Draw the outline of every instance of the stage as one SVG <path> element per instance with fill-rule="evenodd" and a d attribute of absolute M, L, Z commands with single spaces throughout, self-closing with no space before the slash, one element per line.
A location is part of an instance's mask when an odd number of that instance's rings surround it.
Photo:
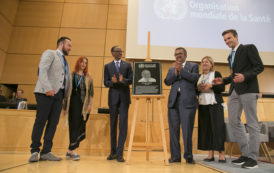
<path fill-rule="evenodd" d="M 198 173 L 199 172 L 208 173 L 221 172 L 202 165 L 198 163 L 194 165 L 187 164 L 183 161 L 180 163 L 172 164 L 169 166 L 164 166 L 164 158 L 162 152 L 151 152 L 151 161 L 145 161 L 145 152 L 132 152 L 132 155 L 130 165 L 126 165 L 126 163 L 120 163 L 115 160 L 107 161 L 105 156 L 99 156 L 81 155 L 81 160 L 79 161 L 66 160 L 65 155 L 57 155 L 63 158 L 63 160 L 59 162 L 46 161 L 42 161 L 34 163 L 27 163 L 30 155 L 29 153 L 8 153 L 2 152 L 0 155 L 1 159 L 0 164 L 0 172 L 9 173 L 19 173 L 52 172 L 56 172 L 60 173 L 71 172 L 75 173 L 79 172 L 83 173 L 87 172 L 88 173 L 94 172 L 105 173 L 120 173 L 124 172 L 133 173 L 158 173 L 163 172 L 167 173 L 186 172 Z"/>
<path fill-rule="evenodd" d="M 13 152 L 15 153 L 7 152 L 0 152 L 0 172 L 9 173 L 35 173 L 37 172 L 42 173 L 49 172 L 68 173 L 72 172 L 75 173 L 79 172 L 83 173 L 87 172 L 88 173 L 94 172 L 98 173 L 121 173 L 125 172 L 130 173 L 163 173 L 161 172 L 170 173 L 188 172 L 195 173 L 213 173 L 222 172 L 253 173 L 262 173 L 273 172 L 274 168 L 274 164 L 259 162 L 259 169 L 255 169 L 251 170 L 241 168 L 238 166 L 232 165 L 228 156 L 226 156 L 228 162 L 224 164 L 218 163 L 218 158 L 216 154 L 215 158 L 215 162 L 211 162 L 210 164 L 204 162 L 201 160 L 207 156 L 205 155 L 194 155 L 194 159 L 196 160 L 196 164 L 192 165 L 190 164 L 186 164 L 184 160 L 180 163 L 170 164 L 170 166 L 165 166 L 163 152 L 150 152 L 150 161 L 146 161 L 146 153 L 142 151 L 133 151 L 132 154 L 131 161 L 129 165 L 125 163 L 120 163 L 115 160 L 109 161 L 106 160 L 106 156 L 81 155 L 81 160 L 79 161 L 66 160 L 65 154 L 56 154 L 64 159 L 59 162 L 46 161 L 42 161 L 34 163 L 29 163 L 28 161 L 30 154 L 25 152 Z M 124 155 L 128 154 L 125 151 Z"/>

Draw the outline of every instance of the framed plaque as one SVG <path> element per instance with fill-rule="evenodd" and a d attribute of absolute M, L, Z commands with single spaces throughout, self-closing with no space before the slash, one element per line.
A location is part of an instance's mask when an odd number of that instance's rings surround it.
<path fill-rule="evenodd" d="M 133 81 L 132 94 L 135 95 L 160 95 L 162 94 L 162 90 L 161 71 L 161 66 L 160 62 L 134 62 L 133 77 Z"/>

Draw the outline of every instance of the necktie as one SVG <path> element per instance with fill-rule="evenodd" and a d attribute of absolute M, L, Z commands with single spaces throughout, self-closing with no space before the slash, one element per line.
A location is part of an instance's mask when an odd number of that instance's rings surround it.
<path fill-rule="evenodd" d="M 64 65 L 65 73 L 67 73 L 67 67 L 68 69 L 67 64 L 67 62 L 65 56 L 61 56 L 63 57 L 63 61 Z"/>
<path fill-rule="evenodd" d="M 230 54 L 230 67 L 232 68 L 234 60 L 235 55 L 235 51 L 233 49 Z"/>
<path fill-rule="evenodd" d="M 67 64 L 68 66 L 65 56 L 61 56 L 63 57 L 64 69 L 65 74 L 64 77 L 63 85 L 65 88 L 66 80 L 66 76 L 68 69 L 68 68 Z"/>
<path fill-rule="evenodd" d="M 116 69 L 119 74 L 119 64 L 118 60 L 115 64 Z"/>

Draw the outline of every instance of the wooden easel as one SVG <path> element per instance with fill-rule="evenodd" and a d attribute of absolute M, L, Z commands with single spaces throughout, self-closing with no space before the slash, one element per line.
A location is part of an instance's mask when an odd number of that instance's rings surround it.
<path fill-rule="evenodd" d="M 133 121 L 132 119 L 131 130 L 130 139 L 128 149 L 126 164 L 129 164 L 132 148 L 132 146 L 141 147 L 147 148 L 146 149 L 146 159 L 148 162 L 149 158 L 149 151 L 150 151 L 152 147 L 157 147 L 162 146 L 164 151 L 164 157 L 165 165 L 169 165 L 168 158 L 166 141 L 164 129 L 164 124 L 162 112 L 161 107 L 161 99 L 165 97 L 162 95 L 133 95 L 132 98 L 137 100 L 136 101 L 134 110 Z M 146 142 L 144 143 L 133 143 L 133 141 L 135 130 L 136 121 L 137 113 L 139 106 L 139 100 L 142 99 L 146 99 Z M 161 129 L 162 143 L 151 143 L 150 140 L 151 129 L 151 125 L 149 117 L 149 113 L 150 103 L 154 100 L 152 99 L 157 99 L 158 105 L 158 112 L 160 116 L 160 125 Z M 147 56 L 145 60 L 146 62 L 150 62 L 152 61 L 150 57 L 150 30 L 148 33 L 148 39 Z"/>
<path fill-rule="evenodd" d="M 137 100 L 136 101 L 134 110 L 133 121 L 132 119 L 130 138 L 127 155 L 126 164 L 129 164 L 132 148 L 132 146 L 141 147 L 147 148 L 146 149 L 146 159 L 148 162 L 149 158 L 149 151 L 150 151 L 152 147 L 157 147 L 162 146 L 164 151 L 164 157 L 165 165 L 169 165 L 168 158 L 167 148 L 165 134 L 164 129 L 164 125 L 163 116 L 161 108 L 161 99 L 165 97 L 162 95 L 133 95 L 132 98 Z M 146 142 L 144 143 L 133 143 L 133 141 L 135 130 L 136 121 L 137 113 L 139 106 L 139 100 L 142 99 L 146 99 Z M 160 125 L 161 129 L 162 143 L 151 143 L 150 140 L 151 129 L 151 125 L 149 117 L 149 111 L 150 103 L 153 99 L 157 99 L 158 105 L 158 111 L 160 118 Z"/>
<path fill-rule="evenodd" d="M 148 31 L 148 41 L 147 52 L 147 56 L 145 60 L 145 62 L 151 62 L 152 61 L 150 55 L 150 31 Z"/>

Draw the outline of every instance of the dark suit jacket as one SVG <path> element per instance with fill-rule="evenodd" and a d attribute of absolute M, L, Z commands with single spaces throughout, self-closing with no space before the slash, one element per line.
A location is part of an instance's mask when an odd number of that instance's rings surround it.
<path fill-rule="evenodd" d="M 114 62 L 113 60 L 111 63 L 105 65 L 104 70 L 104 85 L 109 88 L 108 100 L 108 104 L 109 106 L 117 104 L 119 101 L 130 104 L 131 103 L 130 96 L 130 92 L 129 85 L 133 83 L 132 82 L 133 77 L 131 64 L 124 61 L 121 61 L 120 66 L 119 73 L 123 75 L 123 83 L 119 82 L 118 82 L 114 84 L 112 81 L 113 74 L 114 76 L 115 74 L 117 78 L 118 76 L 117 80 L 119 80 L 118 73 L 117 73 Z"/>
<path fill-rule="evenodd" d="M 6 100 L 5 96 L 0 95 L 0 102 L 6 102 L 8 100 Z"/>
<path fill-rule="evenodd" d="M 175 105 L 176 98 L 178 93 L 178 88 L 180 88 L 180 96 L 183 102 L 183 106 L 189 108 L 196 108 L 198 104 L 196 97 L 196 90 L 195 92 L 196 84 L 197 80 L 198 82 L 199 73 L 199 69 L 197 64 L 189 62 L 186 62 L 185 66 L 180 72 L 177 76 L 175 73 L 175 68 L 173 67 L 170 68 L 166 77 L 164 81 L 166 85 L 170 86 L 171 85 L 172 85 L 169 96 L 168 103 L 168 108 L 173 108 Z"/>
<path fill-rule="evenodd" d="M 229 96 L 232 92 L 234 88 L 236 92 L 236 93 L 240 95 L 242 94 L 249 93 L 259 93 L 259 88 L 257 76 L 260 73 L 264 70 L 264 67 L 261 59 L 258 52 L 258 51 L 254 44 L 244 45 L 241 44 L 238 48 L 235 54 L 234 61 L 231 69 L 232 73 L 229 77 L 224 78 L 224 83 L 226 84 L 231 83 L 230 89 L 229 92 Z M 233 83 L 234 73 L 241 73 L 244 75 L 245 79 L 242 83 Z M 230 63 L 231 57 L 229 55 L 228 59 L 230 65 Z"/>

